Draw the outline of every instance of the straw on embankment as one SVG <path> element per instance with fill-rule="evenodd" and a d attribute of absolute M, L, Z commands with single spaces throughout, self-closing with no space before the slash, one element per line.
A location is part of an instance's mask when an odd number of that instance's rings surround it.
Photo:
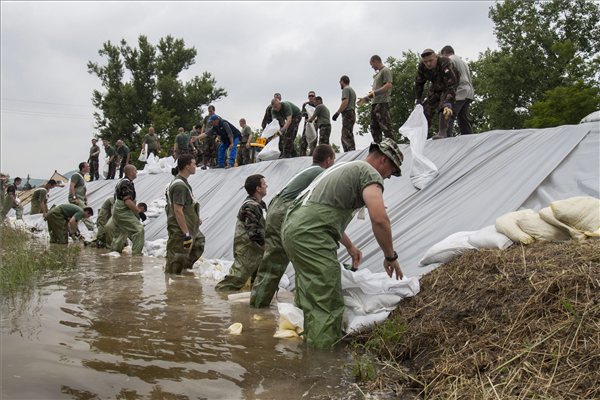
<path fill-rule="evenodd" d="M 600 399 L 600 241 L 589 240 L 582 243 L 538 243 L 524 247 L 517 244 L 508 250 L 472 251 L 435 270 L 421 280 L 422 291 L 415 297 L 403 302 L 385 323 L 358 336 L 355 341 L 357 357 L 354 368 L 355 376 L 363 380 L 362 386 L 365 391 L 391 390 L 400 398 L 407 396 L 430 399 L 567 399 Z"/>

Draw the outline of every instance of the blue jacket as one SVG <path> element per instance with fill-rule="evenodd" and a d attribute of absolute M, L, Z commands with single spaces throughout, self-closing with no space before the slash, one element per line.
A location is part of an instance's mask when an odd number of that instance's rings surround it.
<path fill-rule="evenodd" d="M 207 133 L 209 135 L 219 135 L 221 142 L 227 145 L 231 144 L 229 140 L 229 134 L 231 134 L 235 140 L 236 136 L 238 138 L 242 137 L 240 131 L 233 125 L 227 121 L 220 118 L 217 125 L 212 127 Z"/>

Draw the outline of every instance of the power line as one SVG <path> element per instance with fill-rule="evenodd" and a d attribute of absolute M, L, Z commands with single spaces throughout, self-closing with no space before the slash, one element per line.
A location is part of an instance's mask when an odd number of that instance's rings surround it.
<path fill-rule="evenodd" d="M 92 116 L 88 115 L 78 114 L 58 113 L 40 112 L 21 110 L 15 110 L 1 109 L 2 114 L 3 113 L 31 116 L 36 117 L 44 117 L 57 118 L 70 119 L 89 120 L 93 118 Z"/>
<path fill-rule="evenodd" d="M 76 107 L 80 107 L 93 108 L 93 106 L 91 105 L 70 104 L 64 103 L 48 102 L 44 101 L 28 100 L 21 99 L 7 98 L 2 98 L 2 101 L 8 101 L 26 103 L 44 104 L 53 105 L 65 106 Z"/>

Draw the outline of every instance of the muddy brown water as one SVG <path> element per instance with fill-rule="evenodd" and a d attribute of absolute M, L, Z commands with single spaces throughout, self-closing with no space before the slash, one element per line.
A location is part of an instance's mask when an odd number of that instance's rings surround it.
<path fill-rule="evenodd" d="M 348 379 L 349 350 L 344 347 L 331 352 L 309 350 L 299 339 L 273 339 L 278 321 L 276 304 L 267 309 L 255 310 L 242 303 L 230 303 L 225 296 L 213 291 L 214 281 L 200 279 L 195 272 L 171 280 L 163 274 L 164 259 L 145 257 L 108 258 L 94 249 L 83 249 L 78 269 L 66 273 L 49 273 L 40 280 L 36 287 L 1 299 L 1 399 L 274 399 L 355 398 L 358 390 Z M 242 322 L 244 329 L 240 336 L 229 335 L 225 329 L 234 322 Z"/>

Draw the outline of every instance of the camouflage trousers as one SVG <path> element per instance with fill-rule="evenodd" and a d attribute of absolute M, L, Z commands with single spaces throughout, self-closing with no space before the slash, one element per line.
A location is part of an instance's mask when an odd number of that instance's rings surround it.
<path fill-rule="evenodd" d="M 438 113 L 438 131 L 437 137 L 447 137 L 448 124 L 448 120 L 443 116 L 443 105 L 440 98 L 439 94 L 432 94 L 430 93 L 426 99 L 422 104 L 425 116 L 427 120 L 428 125 L 428 129 L 430 129 L 432 125 L 432 120 L 435 114 Z"/>
<path fill-rule="evenodd" d="M 238 166 L 246 165 L 251 163 L 251 153 L 250 148 L 246 147 L 247 143 L 243 143 L 239 142 L 239 148 L 237 156 L 237 162 Z"/>
<path fill-rule="evenodd" d="M 97 180 L 99 180 L 99 160 L 96 156 L 95 158 L 91 158 L 89 159 L 90 171 L 89 173 L 90 177 L 90 181 Z"/>
<path fill-rule="evenodd" d="M 355 150 L 355 144 L 353 131 L 353 127 L 356 121 L 356 114 L 354 109 L 350 109 L 342 112 L 342 126 L 341 137 L 342 145 L 344 152 L 352 151 Z"/>
<path fill-rule="evenodd" d="M 215 143 L 215 136 L 209 135 L 203 140 L 202 149 L 202 166 L 207 166 L 211 167 L 215 165 L 215 161 L 217 157 L 217 153 Z"/>
<path fill-rule="evenodd" d="M 394 136 L 392 130 L 391 124 L 391 120 L 389 108 L 389 103 L 380 103 L 376 104 L 372 104 L 371 113 L 371 122 L 370 127 L 372 136 L 375 143 L 379 143 L 382 141 L 383 137 L 390 138 L 394 141 Z"/>
<path fill-rule="evenodd" d="M 307 122 L 305 122 L 303 126 L 303 132 L 300 140 L 299 151 L 298 156 L 306 156 L 306 152 L 309 147 L 309 144 L 306 138 L 306 128 Z M 312 155 L 312 151 L 311 149 L 311 153 Z"/>
<path fill-rule="evenodd" d="M 302 118 L 301 115 L 292 118 L 291 123 L 286 132 L 282 136 L 280 142 L 281 158 L 287 158 L 296 157 L 297 155 L 294 142 L 297 135 L 299 124 Z"/>
<path fill-rule="evenodd" d="M 331 125 L 330 124 L 326 124 L 324 125 L 320 125 L 318 128 L 318 143 L 321 144 L 330 144 Z M 314 151 L 314 147 L 313 146 L 311 153 L 312 156 L 312 151 Z"/>

